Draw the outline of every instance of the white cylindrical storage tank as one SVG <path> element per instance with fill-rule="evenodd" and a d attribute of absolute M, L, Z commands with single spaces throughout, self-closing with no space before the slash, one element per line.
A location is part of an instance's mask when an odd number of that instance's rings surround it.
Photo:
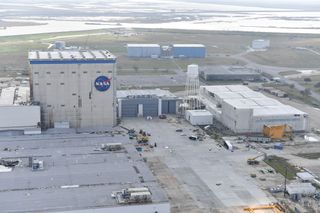
<path fill-rule="evenodd" d="M 60 50 L 65 49 L 66 43 L 63 41 L 55 41 L 54 45 L 55 49 L 59 49 Z"/>
<path fill-rule="evenodd" d="M 192 65 L 188 65 L 187 72 L 187 76 L 190 78 L 198 78 L 199 73 L 198 69 L 199 71 L 198 65 L 194 64 L 190 64 Z"/>

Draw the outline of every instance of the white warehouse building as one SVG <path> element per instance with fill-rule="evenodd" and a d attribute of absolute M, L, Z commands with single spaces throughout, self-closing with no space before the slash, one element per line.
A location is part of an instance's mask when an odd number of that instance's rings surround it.
<path fill-rule="evenodd" d="M 11 132 L 11 133 L 15 132 L 19 133 L 20 132 L 26 134 L 41 134 L 40 123 L 40 106 L 31 105 L 29 101 L 29 87 L 21 86 L 8 86 L 10 87 L 0 88 L 0 131 L 3 132 Z"/>
<path fill-rule="evenodd" d="M 292 127 L 294 131 L 307 131 L 309 127 L 309 119 L 308 114 L 288 105 L 283 104 L 258 92 L 256 92 L 245 86 L 241 85 L 222 85 L 220 86 L 201 86 L 200 89 L 199 100 L 205 105 L 207 110 L 213 114 L 214 118 L 222 122 L 227 127 L 237 133 L 261 133 L 264 125 L 279 125 L 286 124 Z"/>
<path fill-rule="evenodd" d="M 253 49 L 258 50 L 264 50 L 270 47 L 270 40 L 261 39 L 257 39 L 252 41 L 252 45 L 251 45 Z"/>
<path fill-rule="evenodd" d="M 31 72 L 31 97 L 34 102 L 39 102 L 41 109 L 42 126 L 46 128 L 52 128 L 58 123 L 68 124 L 72 128 L 101 128 L 110 127 L 116 125 L 116 66 L 116 58 L 109 51 L 103 50 L 68 51 L 66 50 L 60 51 L 35 51 L 29 52 L 29 60 Z"/>

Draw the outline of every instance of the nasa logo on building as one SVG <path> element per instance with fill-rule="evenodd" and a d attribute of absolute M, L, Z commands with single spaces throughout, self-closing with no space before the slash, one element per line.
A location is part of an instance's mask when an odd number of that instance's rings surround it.
<path fill-rule="evenodd" d="M 96 78 L 95 83 L 95 87 L 98 91 L 102 92 L 106 91 L 110 88 L 111 84 L 111 78 L 109 78 L 105 76 L 100 76 Z"/>

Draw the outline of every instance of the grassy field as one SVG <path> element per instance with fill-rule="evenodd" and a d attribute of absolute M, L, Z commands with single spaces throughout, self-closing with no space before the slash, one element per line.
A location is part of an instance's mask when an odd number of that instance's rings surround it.
<path fill-rule="evenodd" d="M 320 49 L 320 39 L 318 36 L 314 35 L 307 36 L 303 35 L 286 35 L 281 36 L 276 34 L 271 34 L 267 37 L 271 42 L 271 46 L 269 50 L 264 52 L 252 52 L 247 55 L 247 58 L 260 64 L 270 65 L 283 67 L 302 68 L 315 68 L 320 67 L 319 55 L 317 55 L 308 51 L 295 49 L 298 47 L 309 47 L 317 51 Z"/>
<path fill-rule="evenodd" d="M 316 92 L 320 93 L 320 79 L 320 75 L 315 75 L 311 76 L 308 77 L 307 75 L 306 77 L 293 79 L 294 80 L 298 82 L 305 87 L 310 89 Z M 311 80 L 310 82 L 303 80 L 306 78 L 310 78 Z M 315 87 L 316 84 L 319 85 L 318 87 Z"/>
<path fill-rule="evenodd" d="M 287 93 L 289 98 L 295 99 L 307 104 L 318 107 L 320 106 L 320 104 L 318 101 L 307 95 L 305 95 L 300 92 L 296 89 L 291 87 L 288 85 L 281 84 L 275 83 L 265 83 L 267 84 L 263 84 L 263 86 L 268 87 L 272 87 L 276 89 L 280 90 L 286 93 Z"/>
<path fill-rule="evenodd" d="M 293 180 L 294 178 L 295 180 L 296 173 L 300 171 L 299 169 L 295 167 L 288 163 L 287 159 L 280 157 L 272 155 L 273 156 L 268 156 L 264 161 L 270 166 L 278 173 L 282 174 L 285 178 L 286 175 L 287 179 Z M 286 174 L 287 172 L 287 176 Z"/>
<path fill-rule="evenodd" d="M 186 70 L 187 64 L 196 63 L 201 66 L 220 65 L 244 65 L 245 62 L 230 58 L 229 55 L 240 53 L 246 50 L 253 39 L 260 38 L 267 38 L 271 39 L 271 49 L 266 52 L 260 52 L 250 53 L 247 57 L 259 63 L 272 65 L 296 67 L 320 67 L 320 61 L 312 53 L 294 49 L 294 47 L 308 45 L 316 48 L 320 47 L 320 39 L 312 35 L 293 35 L 279 34 L 257 33 L 233 32 L 198 31 L 178 30 L 135 29 L 127 31 L 132 34 L 124 36 L 113 30 L 99 30 L 57 33 L 0 37 L 0 76 L 15 76 L 17 72 L 27 74 L 28 67 L 27 58 L 27 52 L 31 50 L 46 50 L 49 44 L 57 40 L 65 40 L 69 46 L 77 46 L 88 47 L 94 49 L 108 49 L 118 57 L 118 64 L 119 74 L 128 75 L 138 67 L 141 72 L 145 74 L 142 70 L 149 70 L 145 73 L 153 74 L 150 70 L 158 71 L 163 70 L 160 74 L 171 73 L 177 69 Z M 157 43 L 161 44 L 182 43 L 202 43 L 206 45 L 207 49 L 207 59 L 146 60 L 137 60 L 126 57 L 126 43 Z"/>

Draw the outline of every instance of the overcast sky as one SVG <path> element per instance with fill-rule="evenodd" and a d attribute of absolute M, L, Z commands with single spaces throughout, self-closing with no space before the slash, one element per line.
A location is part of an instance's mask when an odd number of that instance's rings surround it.
<path fill-rule="evenodd" d="M 287 8 L 304 9 L 308 8 L 309 9 L 320 9 L 320 0 L 186 0 L 185 1 L 200 2 L 207 2 L 227 4 L 237 5 L 246 6 L 260 6 L 264 7 L 281 8 Z M 184 1 L 184 0 L 178 0 L 180 1 Z"/>
<path fill-rule="evenodd" d="M 274 8 L 291 9 L 297 9 L 320 10 L 320 0 L 164 0 L 167 1 L 192 2 L 196 2 L 198 3 L 203 2 L 208 3 L 223 4 L 243 6 L 264 7 Z M 31 3 L 29 4 L 36 3 L 41 3 L 45 4 L 47 2 L 59 3 L 64 2 L 88 2 L 92 1 L 97 2 L 102 2 L 106 1 L 113 2 L 139 1 L 141 0 L 57 0 L 53 1 L 45 0 L 14 0 L 16 1 L 10 0 L 0 0 L 0 2 L 13 3 L 18 2 Z M 157 2 L 157 0 L 143 0 L 141 1 L 147 2 L 151 4 Z"/>

